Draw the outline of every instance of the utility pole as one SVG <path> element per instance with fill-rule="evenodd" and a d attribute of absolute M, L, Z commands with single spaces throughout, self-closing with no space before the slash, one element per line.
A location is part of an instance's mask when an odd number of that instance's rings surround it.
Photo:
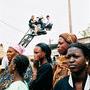
<path fill-rule="evenodd" d="M 69 32 L 72 33 L 72 25 L 71 12 L 71 4 L 70 0 L 68 0 L 68 12 L 69 24 Z"/>

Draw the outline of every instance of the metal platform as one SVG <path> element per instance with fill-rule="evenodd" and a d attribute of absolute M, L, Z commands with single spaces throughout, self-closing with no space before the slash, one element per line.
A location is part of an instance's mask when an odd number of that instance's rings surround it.
<path fill-rule="evenodd" d="M 32 40 L 35 36 L 44 35 L 48 33 L 44 30 L 41 30 L 37 32 L 37 33 L 36 35 L 33 31 L 32 33 L 30 28 L 23 37 L 19 43 L 19 44 L 25 48 L 28 46 L 28 45 Z"/>

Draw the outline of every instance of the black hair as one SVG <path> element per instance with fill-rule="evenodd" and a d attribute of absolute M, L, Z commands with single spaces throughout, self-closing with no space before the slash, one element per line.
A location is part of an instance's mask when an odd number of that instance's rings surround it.
<path fill-rule="evenodd" d="M 44 51 L 46 53 L 46 57 L 48 62 L 51 63 L 52 63 L 51 54 L 51 50 L 49 46 L 47 44 L 43 43 L 39 43 L 35 46 L 39 46 L 43 52 Z"/>
<path fill-rule="evenodd" d="M 14 61 L 13 61 L 16 66 L 15 67 L 20 76 L 22 76 L 23 77 L 26 71 L 28 66 L 29 66 L 29 60 L 27 56 L 23 55 L 17 55 L 14 59 Z"/>
<path fill-rule="evenodd" d="M 46 17 L 50 17 L 48 14 Z"/>
<path fill-rule="evenodd" d="M 73 43 L 69 45 L 69 48 L 74 47 L 78 48 L 82 50 L 83 54 L 87 59 L 87 61 L 88 59 L 90 63 L 90 49 L 84 44 L 77 42 L 78 43 Z"/>

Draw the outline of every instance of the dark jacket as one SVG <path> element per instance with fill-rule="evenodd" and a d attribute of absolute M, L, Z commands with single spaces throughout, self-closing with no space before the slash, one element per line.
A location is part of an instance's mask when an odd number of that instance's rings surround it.
<path fill-rule="evenodd" d="M 53 71 L 51 65 L 47 63 L 42 65 L 41 65 L 38 70 L 37 72 L 37 76 L 36 80 L 33 80 L 30 87 L 30 90 L 51 90 L 52 86 L 53 75 Z"/>
<path fill-rule="evenodd" d="M 71 87 L 68 81 L 69 80 L 69 76 L 66 77 L 58 81 L 53 90 L 75 90 L 75 89 Z"/>

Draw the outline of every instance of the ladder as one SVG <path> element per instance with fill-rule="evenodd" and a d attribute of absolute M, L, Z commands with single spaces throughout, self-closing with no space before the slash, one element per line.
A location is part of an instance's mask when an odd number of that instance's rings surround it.
<path fill-rule="evenodd" d="M 23 46 L 25 49 L 32 40 L 35 36 L 47 34 L 48 33 L 44 30 L 41 31 L 41 30 L 37 32 L 37 35 L 34 34 L 30 28 L 25 34 L 19 43 L 19 45 Z"/>

